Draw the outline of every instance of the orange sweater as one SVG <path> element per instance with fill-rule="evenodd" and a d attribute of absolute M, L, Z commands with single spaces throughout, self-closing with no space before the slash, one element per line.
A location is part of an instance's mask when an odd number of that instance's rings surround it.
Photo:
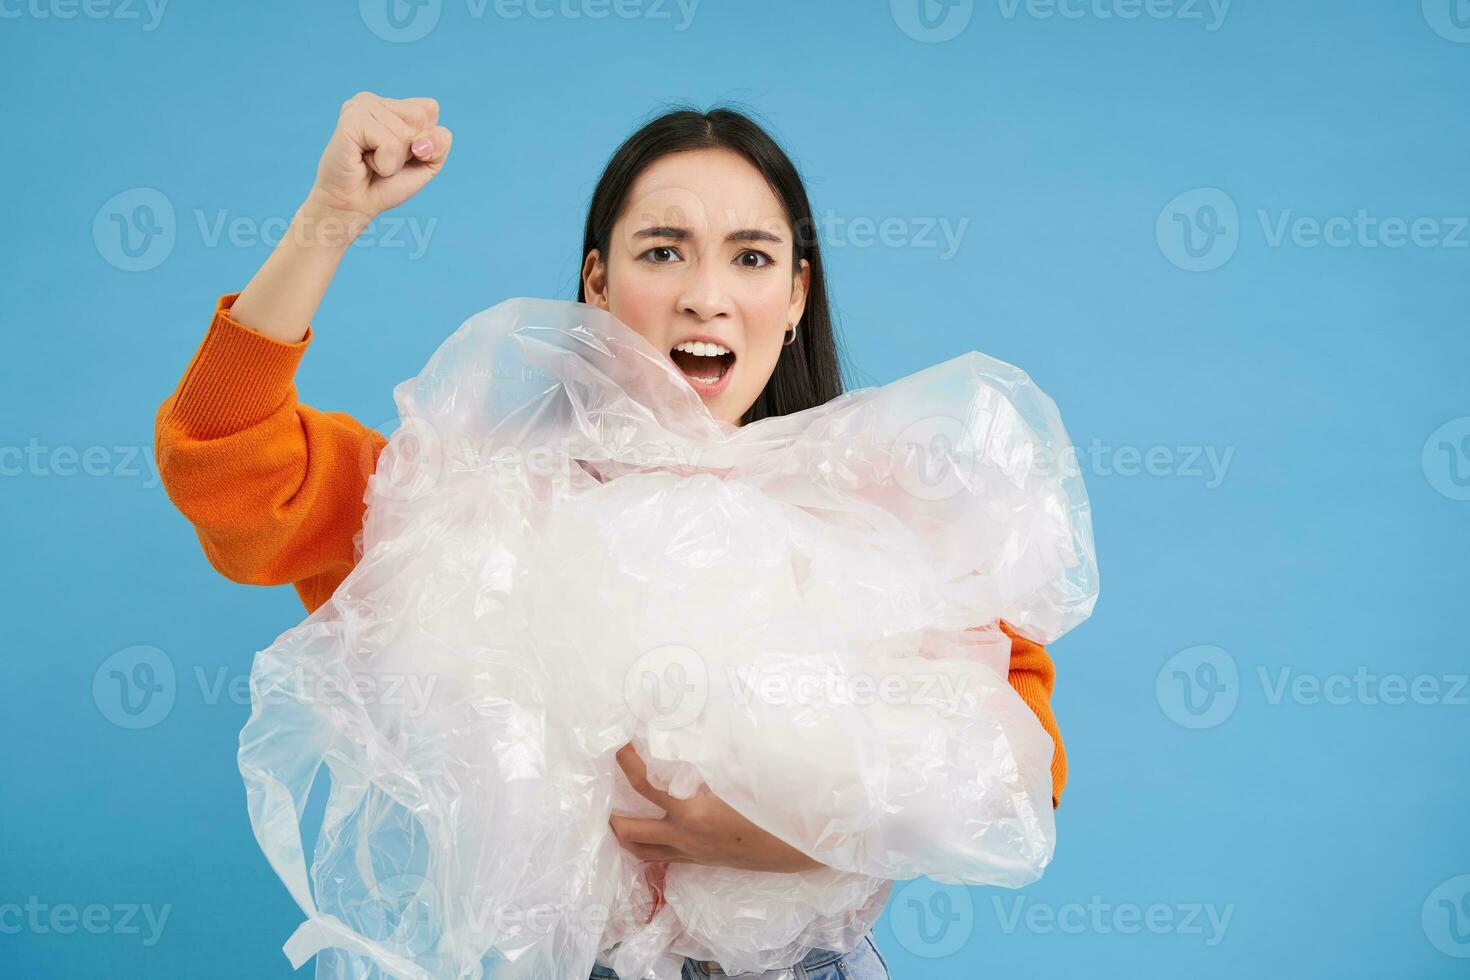
<path fill-rule="evenodd" d="M 298 401 L 293 374 L 312 337 L 310 327 L 301 341 L 287 344 L 246 328 L 227 314 L 238 293 L 221 295 L 212 322 L 176 388 L 158 407 L 155 423 L 155 453 L 162 483 L 171 500 L 194 526 L 210 564 L 231 581 L 260 585 L 292 584 L 309 612 L 326 601 L 355 564 L 353 537 L 363 524 L 366 482 L 387 439 L 343 412 L 322 412 Z M 1051 767 L 1054 807 L 1058 806 L 1066 778 L 1066 756 L 1050 703 L 1056 672 L 1046 649 L 1000 626 L 1013 640 L 1009 681 L 1036 714 L 1056 744 Z"/>

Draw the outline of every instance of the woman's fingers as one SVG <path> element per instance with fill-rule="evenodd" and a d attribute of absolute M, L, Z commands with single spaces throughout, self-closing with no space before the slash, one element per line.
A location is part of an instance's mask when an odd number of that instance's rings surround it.
<path fill-rule="evenodd" d="M 390 176 L 378 179 L 368 191 L 375 214 L 379 213 L 402 203 L 418 192 L 442 169 L 452 143 L 452 134 L 447 128 L 440 126 L 433 129 L 425 136 L 416 136 L 400 145 L 407 161 Z"/>
<path fill-rule="evenodd" d="M 664 818 L 644 818 L 628 817 L 612 814 L 609 819 L 615 835 L 621 843 L 634 843 L 675 847 L 678 843 L 672 822 Z"/>
<path fill-rule="evenodd" d="M 379 97 L 380 104 L 398 116 L 415 131 L 421 131 L 432 128 L 437 124 L 439 116 L 439 105 L 435 99 L 426 97 L 399 99 Z"/>
<path fill-rule="evenodd" d="M 353 115 L 353 123 L 357 128 L 364 150 L 372 151 L 367 162 L 378 177 L 390 177 L 398 172 L 410 157 L 410 144 L 413 134 L 409 127 L 400 119 L 390 113 L 379 113 L 368 107 L 359 115 Z"/>
<path fill-rule="evenodd" d="M 664 845 L 657 845 L 628 842 L 620 845 L 634 857 L 644 862 L 673 863 L 687 863 L 693 861 L 690 857 L 674 848 Z M 657 900 L 662 901 L 661 897 Z"/>
<path fill-rule="evenodd" d="M 651 921 L 665 902 L 664 892 L 668 862 L 664 861 L 657 861 L 644 864 L 645 878 L 649 886 L 653 899 L 648 918 L 644 923 Z"/>
<path fill-rule="evenodd" d="M 442 165 L 452 146 L 453 134 L 447 127 L 435 126 L 429 130 L 415 137 L 409 146 L 415 159 L 436 169 Z"/>
<path fill-rule="evenodd" d="M 616 754 L 616 758 L 633 788 L 641 795 L 660 806 L 668 813 L 674 813 L 683 802 L 652 786 L 647 779 L 646 765 L 636 751 L 631 743 L 626 743 Z"/>
<path fill-rule="evenodd" d="M 439 124 L 439 104 L 432 98 L 389 99 L 363 90 L 341 104 L 338 123 L 320 161 L 313 194 L 334 211 L 371 220 L 378 214 L 402 203 L 415 194 L 442 169 L 452 142 L 452 133 Z"/>

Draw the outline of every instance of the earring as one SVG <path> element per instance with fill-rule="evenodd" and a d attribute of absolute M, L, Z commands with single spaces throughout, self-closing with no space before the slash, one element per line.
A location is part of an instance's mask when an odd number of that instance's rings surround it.
<path fill-rule="evenodd" d="M 796 326 L 792 323 L 788 323 L 788 327 L 786 339 L 783 342 L 783 346 L 788 346 L 794 342 L 796 335 Z"/>

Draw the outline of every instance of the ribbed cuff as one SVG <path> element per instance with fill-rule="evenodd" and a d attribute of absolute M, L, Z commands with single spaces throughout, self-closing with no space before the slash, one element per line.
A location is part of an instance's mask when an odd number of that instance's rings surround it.
<path fill-rule="evenodd" d="M 212 321 L 180 384 L 168 417 L 169 423 L 194 439 L 209 439 L 228 435 L 258 423 L 276 410 L 289 395 L 297 367 L 312 338 L 310 325 L 302 339 L 294 344 L 280 341 L 246 327 L 229 316 L 229 311 L 240 292 L 220 295 Z"/>
<path fill-rule="evenodd" d="M 1051 718 L 1049 705 L 1050 693 L 1046 684 L 1032 673 L 1021 671 L 1012 671 L 1009 676 L 1009 681 L 1024 701 L 1040 715 L 1045 711 L 1046 717 Z M 1048 728 L 1048 735 L 1052 737 L 1054 747 L 1050 769 L 1052 780 L 1052 801 L 1054 810 L 1058 808 L 1060 793 L 1065 784 L 1067 772 L 1065 751 L 1059 736 L 1043 722 L 1043 728 Z"/>

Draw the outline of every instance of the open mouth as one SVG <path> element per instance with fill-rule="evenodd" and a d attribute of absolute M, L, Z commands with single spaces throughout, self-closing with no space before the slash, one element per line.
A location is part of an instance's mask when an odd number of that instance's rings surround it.
<path fill-rule="evenodd" d="M 682 343 L 670 351 L 670 357 L 693 387 L 703 395 L 715 394 L 724 389 L 731 377 L 736 357 L 732 351 L 699 341 Z"/>

